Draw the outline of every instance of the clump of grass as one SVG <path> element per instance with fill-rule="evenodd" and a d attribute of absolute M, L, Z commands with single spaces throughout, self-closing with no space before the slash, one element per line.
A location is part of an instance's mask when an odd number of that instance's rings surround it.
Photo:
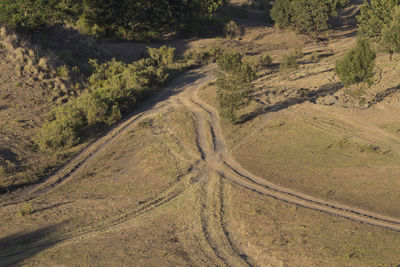
<path fill-rule="evenodd" d="M 153 123 L 153 120 L 150 118 L 146 118 L 144 119 L 139 122 L 139 127 L 144 128 L 148 128 L 152 127 Z"/>
<path fill-rule="evenodd" d="M 316 63 L 320 61 L 320 57 L 318 53 L 314 51 L 311 55 L 310 60 L 311 62 Z"/>
<path fill-rule="evenodd" d="M 296 58 L 302 58 L 304 55 L 302 51 L 302 47 L 296 47 L 293 51 L 292 55 L 293 54 Z"/>
<path fill-rule="evenodd" d="M 23 203 L 19 211 L 19 214 L 22 216 L 29 215 L 33 213 L 34 211 L 32 204 L 28 202 L 24 202 L 26 203 Z"/>

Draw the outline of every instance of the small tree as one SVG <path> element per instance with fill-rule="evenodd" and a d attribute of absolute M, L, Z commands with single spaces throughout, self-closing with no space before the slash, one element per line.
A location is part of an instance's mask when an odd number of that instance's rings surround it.
<path fill-rule="evenodd" d="M 375 64 L 376 53 L 369 40 L 367 40 L 362 38 L 357 40 L 356 46 L 352 49 L 342 58 L 336 61 L 335 70 L 344 86 L 348 86 L 357 83 L 365 82 L 370 85 L 372 84 L 373 69 Z"/>
<path fill-rule="evenodd" d="M 218 85 L 217 95 L 219 103 L 219 107 L 221 116 L 227 119 L 232 123 L 236 123 L 238 119 L 236 113 L 240 108 L 248 104 L 251 85 L 249 82 L 245 82 L 232 75 L 221 75 L 217 80 L 217 87 Z"/>
<path fill-rule="evenodd" d="M 398 6 L 394 9 L 393 15 L 393 19 L 390 24 L 387 25 L 383 28 L 382 33 L 382 41 L 381 41 L 383 48 L 384 46 L 391 55 L 393 52 L 398 53 L 400 52 L 400 7 Z"/>
<path fill-rule="evenodd" d="M 251 81 L 255 80 L 255 72 L 248 62 L 242 62 L 242 58 L 240 54 L 236 52 L 226 52 L 217 61 L 220 69 L 224 72 L 220 72 L 216 83 L 218 87 L 217 94 L 219 105 L 219 110 L 221 115 L 232 123 L 236 123 L 238 119 L 236 113 L 239 109 L 249 103 L 249 98 L 251 86 Z"/>

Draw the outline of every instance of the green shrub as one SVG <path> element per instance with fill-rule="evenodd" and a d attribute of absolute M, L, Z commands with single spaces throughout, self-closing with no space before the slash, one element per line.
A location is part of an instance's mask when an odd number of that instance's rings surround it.
<path fill-rule="evenodd" d="M 65 65 L 57 67 L 57 75 L 62 78 L 68 78 L 70 74 L 70 71 L 67 65 Z"/>
<path fill-rule="evenodd" d="M 42 128 L 40 132 L 36 137 L 35 141 L 38 145 L 41 150 L 49 150 L 53 151 L 62 148 L 68 148 L 78 143 L 79 141 L 79 135 L 82 129 L 86 124 L 86 119 L 82 111 L 72 106 L 68 105 L 57 108 L 53 113 L 53 119 L 45 123 Z"/>
<path fill-rule="evenodd" d="M 32 204 L 28 202 L 24 202 L 21 207 L 19 211 L 19 214 L 22 216 L 29 215 L 33 213 L 34 211 Z"/>
<path fill-rule="evenodd" d="M 89 61 L 93 68 L 93 73 L 88 79 L 88 91 L 75 99 L 71 100 L 67 105 L 56 108 L 52 113 L 50 120 L 43 125 L 40 133 L 36 136 L 35 141 L 40 149 L 53 151 L 63 148 L 68 148 L 78 143 L 80 139 L 80 135 L 85 126 L 101 123 L 110 125 L 119 121 L 123 115 L 131 111 L 149 92 L 163 84 L 169 77 L 168 70 L 168 66 L 173 63 L 174 55 L 175 50 L 165 47 L 158 49 L 149 48 L 149 58 L 144 59 L 128 64 L 114 60 L 101 64 L 94 60 Z"/>
<path fill-rule="evenodd" d="M 296 56 L 295 56 L 291 54 L 286 54 L 282 57 L 282 61 L 279 67 L 279 70 L 282 72 L 287 72 L 291 70 L 295 70 L 298 69 L 298 65 L 299 66 L 296 60 Z"/>
<path fill-rule="evenodd" d="M 175 55 L 175 51 L 176 49 L 172 47 L 168 47 L 164 45 L 159 48 L 160 49 L 155 48 L 147 47 L 149 55 L 150 58 L 155 61 L 154 63 L 159 66 L 163 66 L 166 67 L 170 65 L 174 62 Z"/>
<path fill-rule="evenodd" d="M 241 55 L 238 52 L 232 51 L 231 52 L 227 52 L 223 53 L 217 61 L 218 65 L 220 69 L 226 72 L 235 72 L 241 67 L 242 63 L 242 59 Z"/>
<path fill-rule="evenodd" d="M 344 86 L 348 86 L 355 83 L 365 82 L 368 84 L 372 84 L 373 68 L 374 68 L 376 55 L 375 51 L 371 44 L 368 40 L 361 38 L 357 40 L 356 46 L 352 49 L 342 58 L 336 61 L 335 70 Z"/>

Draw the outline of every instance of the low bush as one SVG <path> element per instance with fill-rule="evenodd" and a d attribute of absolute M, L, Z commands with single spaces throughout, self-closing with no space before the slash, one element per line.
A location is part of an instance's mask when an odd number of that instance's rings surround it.
<path fill-rule="evenodd" d="M 216 62 L 222 54 L 222 49 L 218 47 L 211 47 L 213 48 L 194 50 L 195 51 L 190 51 L 184 55 L 184 61 L 185 61 L 190 65 L 200 65 L 209 63 L 214 62 Z"/>
<path fill-rule="evenodd" d="M 189 52 L 184 55 L 184 60 L 190 64 L 199 65 L 205 64 L 213 62 L 216 62 L 222 54 L 222 49 L 218 47 L 214 47 L 207 49 L 203 49 L 192 51 Z"/>
<path fill-rule="evenodd" d="M 287 72 L 291 70 L 296 70 L 298 67 L 299 66 L 296 60 L 296 56 L 292 54 L 286 54 L 282 57 L 282 61 L 279 67 L 280 72 Z"/>
<path fill-rule="evenodd" d="M 52 112 L 50 121 L 46 122 L 43 126 L 40 132 L 36 137 L 35 142 L 41 150 L 55 150 L 59 148 L 67 148 L 73 146 L 79 142 L 79 136 L 82 129 L 86 124 L 86 119 L 84 114 L 81 110 L 77 109 L 72 105 L 65 106 L 59 107 Z"/>
<path fill-rule="evenodd" d="M 129 64 L 114 60 L 101 64 L 94 60 L 90 61 L 94 71 L 88 80 L 88 91 L 74 99 L 64 106 L 59 107 L 52 112 L 49 120 L 42 128 L 40 133 L 36 136 L 35 141 L 38 146 L 41 150 L 46 150 L 55 151 L 61 148 L 67 148 L 79 143 L 80 136 L 86 126 L 97 124 L 106 124 L 110 125 L 119 121 L 125 113 L 126 114 L 146 97 L 152 89 L 156 88 L 163 84 L 169 77 L 169 68 L 174 62 L 174 49 L 163 47 L 159 49 L 148 48 L 149 57 Z"/>
<path fill-rule="evenodd" d="M 230 51 L 232 52 L 226 52 L 220 56 L 220 57 L 217 61 L 219 67 L 222 71 L 229 72 L 237 72 L 240 67 L 241 67 L 242 63 L 242 57 L 239 53 L 235 51 Z"/>

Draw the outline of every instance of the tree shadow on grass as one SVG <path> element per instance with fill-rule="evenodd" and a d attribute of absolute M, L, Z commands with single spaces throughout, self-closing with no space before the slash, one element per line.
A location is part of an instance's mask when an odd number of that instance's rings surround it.
<path fill-rule="evenodd" d="M 321 86 L 318 90 L 309 92 L 308 94 L 303 96 L 293 97 L 277 103 L 271 106 L 262 107 L 255 110 L 247 114 L 242 115 L 237 123 L 244 123 L 249 121 L 260 115 L 266 114 L 270 112 L 276 112 L 287 108 L 294 105 L 303 103 L 309 101 L 315 103 L 318 98 L 327 96 L 333 94 L 344 87 L 341 83 L 329 83 Z"/>
<path fill-rule="evenodd" d="M 368 107 L 379 103 L 381 102 L 387 97 L 396 93 L 400 91 L 400 85 L 396 85 L 398 86 L 392 87 L 387 89 L 382 92 L 378 93 L 370 103 L 368 103 Z"/>
<path fill-rule="evenodd" d="M 22 232 L 5 237 L 0 239 L 0 266 L 8 266 L 17 265 L 23 261 L 48 248 L 53 246 L 57 243 L 61 241 L 60 238 L 51 238 L 51 235 L 59 229 L 64 223 L 60 223 L 49 226 L 44 227 L 31 232 Z"/>

